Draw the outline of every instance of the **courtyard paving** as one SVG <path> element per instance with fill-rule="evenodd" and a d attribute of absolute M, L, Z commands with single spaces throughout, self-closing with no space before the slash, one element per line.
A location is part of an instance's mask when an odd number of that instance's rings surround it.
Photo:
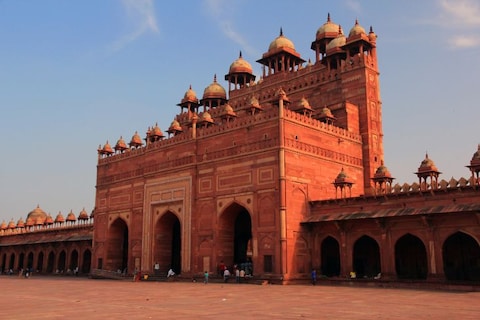
<path fill-rule="evenodd" d="M 353 319 L 480 319 L 480 292 L 453 292 L 401 289 L 367 288 L 331 286 L 319 284 L 315 286 L 303 285 L 266 285 L 210 283 L 206 285 L 201 282 L 137 282 L 66 277 L 32 277 L 28 279 L 11 276 L 0 276 L 0 319 L 197 319 Z"/>

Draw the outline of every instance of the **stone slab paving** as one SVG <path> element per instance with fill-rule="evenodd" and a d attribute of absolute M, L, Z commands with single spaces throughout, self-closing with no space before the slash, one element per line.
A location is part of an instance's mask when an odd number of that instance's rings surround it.
<path fill-rule="evenodd" d="M 230 320 L 235 319 L 463 319 L 480 319 L 480 292 L 453 292 L 374 288 L 343 287 L 320 285 L 315 286 L 303 285 L 263 285 L 210 283 L 206 285 L 201 282 L 138 282 L 59 277 L 32 277 L 28 279 L 11 276 L 0 276 L 0 319 L 193 319 L 197 320 L 208 319 Z"/>

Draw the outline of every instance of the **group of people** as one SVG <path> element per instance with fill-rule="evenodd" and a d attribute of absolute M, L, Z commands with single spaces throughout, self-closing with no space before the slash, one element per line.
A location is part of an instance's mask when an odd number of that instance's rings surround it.
<path fill-rule="evenodd" d="M 239 265 L 234 263 L 233 268 L 233 275 L 232 273 L 229 269 L 224 263 L 222 260 L 219 265 L 218 270 L 219 275 L 223 277 L 224 282 L 227 283 L 232 276 L 236 277 L 235 278 L 235 282 L 238 283 L 244 282 L 244 279 L 252 276 L 252 263 L 250 262 L 243 263 Z"/>

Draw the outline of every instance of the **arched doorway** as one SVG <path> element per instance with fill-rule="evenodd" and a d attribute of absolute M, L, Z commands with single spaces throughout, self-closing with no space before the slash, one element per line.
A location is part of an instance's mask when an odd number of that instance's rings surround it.
<path fill-rule="evenodd" d="M 128 246 L 129 240 L 128 231 L 128 227 L 124 220 L 117 218 L 111 225 L 109 230 L 108 237 L 108 245 L 107 260 L 108 262 L 105 269 L 114 271 L 121 270 L 121 271 L 125 270 L 128 266 Z"/>
<path fill-rule="evenodd" d="M 19 254 L 18 267 L 19 269 L 23 269 L 25 268 L 24 264 L 25 256 L 25 252 L 24 254 L 23 252 Z"/>
<path fill-rule="evenodd" d="M 364 235 L 356 241 L 354 245 L 353 258 L 353 267 L 357 277 L 360 278 L 372 278 L 381 272 L 380 258 L 379 247 L 376 241 L 372 238 L 368 236 Z"/>
<path fill-rule="evenodd" d="M 36 271 L 38 272 L 42 272 L 43 271 L 43 267 L 44 253 L 42 252 L 40 252 L 38 256 L 37 265 Z"/>
<path fill-rule="evenodd" d="M 180 274 L 182 269 L 181 266 L 181 225 L 179 220 L 175 214 L 169 211 L 164 214 L 157 222 L 155 227 L 154 262 L 158 262 L 160 268 L 160 272 L 166 274 L 171 267 L 176 274 Z"/>
<path fill-rule="evenodd" d="M 426 249 L 422 241 L 417 237 L 411 234 L 406 234 L 397 240 L 395 247 L 395 266 L 398 279 L 427 279 L 427 274 L 428 266 Z"/>
<path fill-rule="evenodd" d="M 70 258 L 70 264 L 69 269 L 72 271 L 74 271 L 77 266 L 78 268 L 78 252 L 77 250 L 73 250 L 71 253 Z"/>
<path fill-rule="evenodd" d="M 55 257 L 55 255 L 53 251 L 51 251 L 48 256 L 47 265 L 47 273 L 54 273 L 52 272 L 56 271 L 54 267 Z"/>
<path fill-rule="evenodd" d="M 15 253 L 11 253 L 9 263 L 9 271 L 12 270 L 10 271 L 15 271 Z"/>
<path fill-rule="evenodd" d="M 60 273 L 64 273 L 66 270 L 65 271 L 66 265 L 66 254 L 64 250 L 62 250 L 59 255 L 58 263 L 57 265 L 57 269 L 58 269 Z"/>
<path fill-rule="evenodd" d="M 27 259 L 26 268 L 31 269 L 35 268 L 34 267 L 34 254 L 35 253 L 31 252 L 27 255 Z"/>
<path fill-rule="evenodd" d="M 90 273 L 91 263 L 91 259 L 92 259 L 91 255 L 91 251 L 87 249 L 87 250 L 84 251 L 83 256 L 83 262 L 80 272 L 86 274 Z"/>
<path fill-rule="evenodd" d="M 338 241 L 332 237 L 328 236 L 322 241 L 321 248 L 321 271 L 320 269 L 321 274 L 329 277 L 340 276 L 340 249 Z"/>
<path fill-rule="evenodd" d="M 480 248 L 476 240 L 470 236 L 462 232 L 457 232 L 447 238 L 443 245 L 443 250 L 444 272 L 447 280 L 464 281 L 480 281 Z"/>
<path fill-rule="evenodd" d="M 253 274 L 253 269 L 252 260 L 253 250 L 251 242 L 252 238 L 252 224 L 249 212 L 242 206 L 236 203 L 233 203 L 225 209 L 219 220 L 218 237 L 217 247 L 220 254 L 217 258 L 218 264 L 222 261 L 228 266 L 236 264 L 246 269 L 246 274 Z"/>

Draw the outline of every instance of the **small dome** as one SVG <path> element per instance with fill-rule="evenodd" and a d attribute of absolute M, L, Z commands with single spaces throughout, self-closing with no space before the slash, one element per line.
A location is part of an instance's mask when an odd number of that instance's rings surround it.
<path fill-rule="evenodd" d="M 438 170 L 433 160 L 431 160 L 428 156 L 428 154 L 426 154 L 425 159 L 422 161 L 418 170 L 419 172 L 434 171 L 438 171 Z"/>
<path fill-rule="evenodd" d="M 65 220 L 61 212 L 59 212 L 56 217 L 55 219 L 55 223 L 61 223 L 65 222 Z"/>
<path fill-rule="evenodd" d="M 83 208 L 81 212 L 79 214 L 78 219 L 81 220 L 87 220 L 89 219 L 89 215 L 88 214 L 85 210 L 85 208 Z"/>
<path fill-rule="evenodd" d="M 0 230 L 6 230 L 8 227 L 6 222 L 4 221 L 6 220 L 3 220 L 0 226 Z"/>
<path fill-rule="evenodd" d="M 230 66 L 229 71 L 230 74 L 235 73 L 247 73 L 251 74 L 254 72 L 250 63 L 243 59 L 241 51 L 239 57 L 239 58 L 233 62 Z"/>
<path fill-rule="evenodd" d="M 391 178 L 391 175 L 387 167 L 382 163 L 377 169 L 374 175 L 374 177 L 382 177 Z"/>
<path fill-rule="evenodd" d="M 298 106 L 299 109 L 303 109 L 312 110 L 312 108 L 309 103 L 307 99 L 305 97 L 301 97 L 303 98 L 299 101 Z"/>
<path fill-rule="evenodd" d="M 149 132 L 149 137 L 164 137 L 164 135 L 157 123 L 156 124 Z"/>
<path fill-rule="evenodd" d="M 341 47 L 346 44 L 346 38 L 343 33 L 341 26 L 339 26 L 338 33 L 337 37 L 330 41 L 326 47 L 327 52 L 328 51 L 335 48 Z"/>
<path fill-rule="evenodd" d="M 292 41 L 287 38 L 283 35 L 283 31 L 281 28 L 280 33 L 281 34 L 270 43 L 268 51 L 274 51 L 281 48 L 288 48 L 294 50 L 295 50 L 295 47 Z"/>
<path fill-rule="evenodd" d="M 122 136 L 120 136 L 120 138 L 117 142 L 114 148 L 117 151 L 122 151 L 128 149 L 127 145 L 124 140 Z"/>
<path fill-rule="evenodd" d="M 356 19 L 355 24 L 351 29 L 348 37 L 351 37 L 363 34 L 367 35 L 365 30 L 358 22 Z"/>
<path fill-rule="evenodd" d="M 179 123 L 175 118 L 170 125 L 169 130 L 168 128 L 168 132 L 179 132 L 183 131 L 183 130 Z"/>
<path fill-rule="evenodd" d="M 316 40 L 319 40 L 326 37 L 333 37 L 338 33 L 339 25 L 336 24 L 331 21 L 330 14 L 328 14 L 327 18 L 327 22 L 325 23 L 317 30 L 316 35 Z"/>
<path fill-rule="evenodd" d="M 328 107 L 325 106 L 322 110 L 319 116 L 322 118 L 334 118 L 334 117 L 331 111 Z"/>
<path fill-rule="evenodd" d="M 205 111 L 205 113 L 204 111 L 201 117 L 201 121 L 204 122 L 208 122 L 213 123 L 213 120 L 209 112 Z"/>
<path fill-rule="evenodd" d="M 15 229 L 16 227 L 15 223 L 13 219 L 14 218 L 12 218 L 8 225 L 8 229 Z"/>
<path fill-rule="evenodd" d="M 184 97 L 181 102 L 182 103 L 189 102 L 198 103 L 198 99 L 196 95 L 196 92 L 193 90 L 191 84 L 189 88 L 184 95 Z"/>
<path fill-rule="evenodd" d="M 217 82 L 216 75 L 214 75 L 214 80 L 209 86 L 205 88 L 203 96 L 203 99 L 213 99 L 217 98 L 226 99 L 226 92 L 224 88 L 219 84 Z"/>
<path fill-rule="evenodd" d="M 37 207 L 29 213 L 28 212 L 27 219 L 28 221 L 28 218 L 31 218 L 35 223 L 36 221 L 39 216 L 42 220 L 42 222 L 44 221 L 47 216 L 47 215 L 37 204 Z"/>
<path fill-rule="evenodd" d="M 251 100 L 250 98 L 250 105 L 254 107 L 258 107 L 256 108 L 260 107 L 260 105 L 258 100 L 255 96 L 252 96 Z"/>
<path fill-rule="evenodd" d="M 102 149 L 102 153 L 107 154 L 113 154 L 114 152 L 109 143 L 108 141 L 108 139 Z"/>
<path fill-rule="evenodd" d="M 49 214 L 48 215 L 45 221 L 45 224 L 50 225 L 54 223 L 53 217 Z"/>
<path fill-rule="evenodd" d="M 141 147 L 143 144 L 143 142 L 140 136 L 137 131 L 136 131 L 134 135 L 132 137 L 130 143 L 129 142 L 130 147 Z"/>
<path fill-rule="evenodd" d="M 25 227 L 25 223 L 23 219 L 21 218 L 20 218 L 17 223 L 16 227 L 19 228 L 23 228 Z"/>
<path fill-rule="evenodd" d="M 76 221 L 76 217 L 72 210 L 68 213 L 66 220 L 68 223 L 69 221 L 72 222 Z"/>
<path fill-rule="evenodd" d="M 236 117 L 236 114 L 232 106 L 227 103 L 227 104 L 224 105 L 223 111 L 223 115 L 226 115 Z"/>

